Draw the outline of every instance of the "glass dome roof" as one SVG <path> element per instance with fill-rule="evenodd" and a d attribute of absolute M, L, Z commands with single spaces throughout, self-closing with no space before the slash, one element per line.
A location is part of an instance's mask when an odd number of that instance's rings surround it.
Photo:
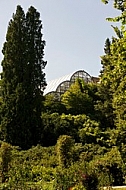
<path fill-rule="evenodd" d="M 44 95 L 46 95 L 50 93 L 59 93 L 60 95 L 64 93 L 70 86 L 73 82 L 74 83 L 77 78 L 82 78 L 85 82 L 89 83 L 87 82 L 93 82 L 92 79 L 92 78 L 88 73 L 83 70 L 80 70 L 72 73 L 59 78 L 51 81 L 46 83 L 48 84 L 47 85 L 45 90 L 44 91 Z"/>

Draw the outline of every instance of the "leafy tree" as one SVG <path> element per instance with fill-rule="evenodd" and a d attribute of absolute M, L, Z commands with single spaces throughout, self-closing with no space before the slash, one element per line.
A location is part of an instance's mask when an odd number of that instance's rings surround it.
<path fill-rule="evenodd" d="M 53 94 L 49 94 L 45 96 L 44 107 L 44 112 L 52 113 L 56 113 L 56 112 L 60 114 L 65 113 L 66 113 L 66 108 L 65 107 L 59 99 L 59 97 L 58 97 Z"/>
<path fill-rule="evenodd" d="M 51 113 L 53 114 L 47 113 L 43 113 L 42 116 L 43 127 L 42 138 L 42 142 L 43 146 L 50 146 L 55 145 L 59 136 L 64 135 L 70 135 L 76 137 L 77 135 L 77 129 L 74 125 L 74 119 L 71 115 L 67 115 L 63 114 L 61 115 L 57 113 Z"/>
<path fill-rule="evenodd" d="M 79 131 L 79 136 L 81 140 L 81 142 L 85 144 L 86 143 L 94 143 L 98 142 L 96 140 L 99 136 L 100 135 L 99 124 L 95 121 L 88 119 L 87 120 L 83 125 L 83 129 L 82 127 Z"/>
<path fill-rule="evenodd" d="M 93 97 L 95 93 L 95 91 L 93 88 L 91 89 L 92 86 L 90 84 L 86 84 L 83 80 L 79 79 L 77 80 L 76 80 L 74 84 L 72 84 L 70 88 L 63 94 L 61 99 L 62 103 L 66 106 L 67 112 L 73 114 L 73 115 L 84 114 L 91 115 L 93 110 L 94 110 L 94 106 Z M 94 90 L 94 92 L 92 91 Z"/>
<path fill-rule="evenodd" d="M 109 151 L 102 155 L 98 156 L 96 156 L 96 158 L 91 161 L 90 162 L 90 163 L 96 172 L 96 175 L 98 175 L 99 181 L 99 183 L 101 186 L 106 185 L 115 185 L 115 186 L 119 185 L 123 185 L 124 181 L 124 175 L 123 171 L 125 166 L 125 164 L 122 159 L 121 155 L 117 147 L 115 146 L 113 147 L 109 150 Z M 107 176 L 108 180 L 106 182 L 106 178 Z M 109 184 L 104 184 L 107 182 Z"/>
<path fill-rule="evenodd" d="M 105 65 L 103 61 L 102 64 L 104 64 L 105 70 L 103 71 L 103 75 L 101 75 L 101 85 L 104 89 L 104 90 L 108 88 L 108 92 L 106 94 L 109 92 L 110 99 L 107 98 L 108 102 L 110 102 L 114 113 L 116 118 L 115 117 L 115 121 L 116 125 L 120 126 L 121 125 L 125 125 L 126 109 L 125 111 L 126 105 L 126 94 L 125 87 L 126 75 L 125 77 L 126 70 L 126 66 L 125 68 L 126 62 L 126 53 L 125 55 L 126 48 L 125 44 L 126 38 L 124 34 L 123 38 L 119 38 L 115 39 L 114 40 L 111 45 L 111 54 L 106 56 L 104 56 L 103 55 L 102 60 L 107 59 L 109 64 L 107 64 Z"/>
<path fill-rule="evenodd" d="M 55 145 L 60 134 L 57 132 L 60 127 L 60 117 L 58 113 L 53 113 L 51 114 L 45 113 L 42 114 L 43 129 L 41 137 L 42 139 L 42 145 L 45 146 L 51 146 Z"/>
<path fill-rule="evenodd" d="M 113 63 L 111 53 L 111 41 L 108 39 L 106 39 L 105 45 L 104 49 L 105 55 L 102 56 L 101 59 L 102 68 L 100 78 L 100 85 L 98 85 L 98 93 L 99 97 L 95 106 L 96 114 L 98 120 L 100 120 L 101 124 L 101 128 L 104 129 L 108 128 L 113 128 L 114 126 L 114 115 L 113 111 L 114 111 L 112 104 L 112 91 L 111 86 L 113 82 L 112 81 L 112 77 L 110 81 L 110 76 L 113 71 Z"/>
<path fill-rule="evenodd" d="M 114 137 L 112 134 L 113 131 L 109 132 L 110 136 L 109 143 L 118 146 L 121 154 L 124 160 L 126 147 L 125 145 L 125 141 L 126 133 L 125 135 L 126 127 L 126 81 L 126 74 L 125 76 L 126 70 L 126 44 L 125 46 L 126 40 L 126 2 L 122 0 L 114 0 L 113 3 L 114 8 L 115 8 L 121 11 L 120 15 L 114 18 L 109 18 L 106 20 L 114 22 L 118 22 L 120 23 L 120 27 L 119 28 L 116 26 L 112 26 L 117 36 L 118 37 L 112 37 L 112 40 L 106 40 L 105 55 L 101 57 L 102 61 L 103 69 L 101 75 L 101 83 L 100 87 L 101 91 L 100 97 L 102 98 L 101 104 L 99 104 L 99 108 L 103 109 L 102 113 L 103 113 L 108 120 L 109 121 L 107 126 L 109 127 L 109 124 L 115 128 L 114 131 Z M 109 3 L 109 1 L 110 0 L 106 1 L 103 0 L 104 3 Z"/>
<path fill-rule="evenodd" d="M 2 62 L 3 71 L 2 74 L 2 96 L 3 100 L 2 113 L 2 122 L 1 124 L 2 138 L 13 145 L 17 145 L 23 148 L 23 149 L 28 148 L 40 142 L 40 128 L 42 127 L 41 116 L 43 95 L 43 91 L 46 84 L 45 79 L 45 74 L 42 72 L 46 64 L 43 60 L 45 41 L 42 40 L 42 32 L 41 34 L 42 25 L 40 19 L 40 15 L 34 7 L 30 7 L 25 17 L 25 14 L 21 6 L 17 6 L 16 14 L 13 14 L 13 18 L 10 20 L 7 32 L 6 38 L 6 42 L 4 44 L 3 51 L 4 58 Z"/>

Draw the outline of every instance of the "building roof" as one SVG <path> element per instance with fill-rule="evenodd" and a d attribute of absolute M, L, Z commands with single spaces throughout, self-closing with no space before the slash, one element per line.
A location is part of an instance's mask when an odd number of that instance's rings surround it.
<path fill-rule="evenodd" d="M 46 90 L 45 88 L 44 94 L 46 94 L 53 91 L 57 91 L 56 90 L 59 85 L 60 84 L 65 81 L 70 80 L 70 79 L 72 75 L 73 74 L 70 74 L 63 76 L 57 79 L 52 80 L 48 82 L 47 83 Z"/>
<path fill-rule="evenodd" d="M 61 93 L 59 92 L 63 93 L 64 92 L 70 87 L 71 83 L 76 82 L 74 81 L 78 78 L 81 78 L 85 80 L 85 82 L 90 82 L 92 81 L 92 77 L 86 72 L 84 70 L 80 70 L 75 72 L 74 72 L 70 74 L 66 75 L 54 80 L 52 80 L 48 82 L 47 83 L 46 89 L 44 91 L 44 95 L 48 94 L 49 93 L 56 92 Z"/>

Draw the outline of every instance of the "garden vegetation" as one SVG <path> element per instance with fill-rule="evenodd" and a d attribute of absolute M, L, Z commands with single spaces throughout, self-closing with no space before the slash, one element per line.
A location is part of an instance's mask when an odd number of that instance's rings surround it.
<path fill-rule="evenodd" d="M 60 102 L 54 95 L 43 95 L 46 84 L 44 69 L 47 62 L 43 60 L 45 43 L 42 33 L 42 23 L 40 19 L 40 15 L 35 8 L 31 6 L 25 14 L 21 6 L 17 6 L 16 12 L 10 20 L 2 52 L 4 57 L 2 63 L 2 69 L 0 84 L 0 190 L 84 190 L 96 190 L 104 188 L 102 187 L 121 186 L 126 185 L 126 27 L 126 1 L 114 0 L 114 7 L 120 11 L 120 15 L 115 18 L 108 18 L 108 20 L 120 23 L 120 27 L 112 26 L 117 36 L 105 41 L 104 53 L 101 57 L 102 70 L 99 76 L 100 80 L 99 83 L 86 83 L 81 79 L 78 78 L 60 98 Z M 106 4 L 110 1 L 102 1 Z"/>

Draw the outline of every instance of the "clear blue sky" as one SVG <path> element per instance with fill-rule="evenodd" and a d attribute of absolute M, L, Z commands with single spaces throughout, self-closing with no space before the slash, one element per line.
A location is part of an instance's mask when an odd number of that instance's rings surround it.
<path fill-rule="evenodd" d="M 111 4 L 105 5 L 99 0 L 1 0 L 0 3 L 0 47 L 1 51 L 5 40 L 6 33 L 9 20 L 12 18 L 12 14 L 15 13 L 17 5 L 21 5 L 25 12 L 32 5 L 40 12 L 43 25 L 43 38 L 46 42 L 45 53 L 44 59 L 48 62 L 45 70 L 46 76 L 47 81 L 58 78 L 64 75 L 66 75 L 80 69 L 84 70 L 93 76 L 98 76 L 101 68 L 100 60 L 100 56 L 103 55 L 104 43 L 107 37 L 111 38 L 114 34 L 113 30 L 110 23 L 106 21 L 106 17 L 113 17 L 119 13 L 113 8 Z M 0 62 L 3 57 L 0 50 Z M 0 66 L 0 72 L 2 69 Z"/>

